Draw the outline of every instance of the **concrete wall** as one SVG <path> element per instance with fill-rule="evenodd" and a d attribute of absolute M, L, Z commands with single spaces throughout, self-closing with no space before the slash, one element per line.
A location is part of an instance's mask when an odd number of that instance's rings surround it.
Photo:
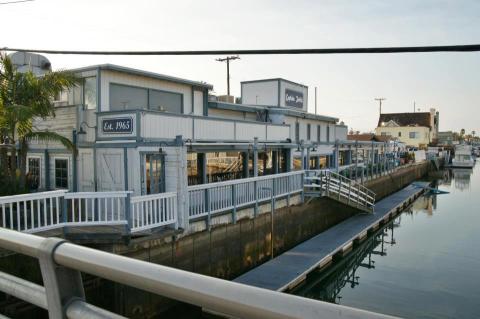
<path fill-rule="evenodd" d="M 377 201 L 382 198 L 387 196 L 392 193 L 406 186 L 412 182 L 424 176 L 428 173 L 430 164 L 426 161 L 421 163 L 412 164 L 408 166 L 401 168 L 393 173 L 378 178 L 367 182 L 363 185 L 376 193 L 376 199 Z"/>

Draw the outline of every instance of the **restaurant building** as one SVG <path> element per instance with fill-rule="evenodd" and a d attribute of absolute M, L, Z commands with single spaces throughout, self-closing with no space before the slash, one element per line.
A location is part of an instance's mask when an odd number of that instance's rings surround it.
<path fill-rule="evenodd" d="M 34 124 L 37 129 L 55 131 L 69 138 L 76 144 L 78 152 L 74 155 L 59 144 L 53 142 L 31 141 L 28 156 L 28 170 L 35 178 L 38 190 L 67 188 L 73 191 L 110 191 L 131 190 L 136 196 L 171 191 L 182 193 L 182 189 L 192 185 L 286 172 L 297 169 L 331 167 L 342 164 L 342 159 L 347 158 L 340 142 L 347 140 L 347 127 L 336 118 L 308 113 L 308 86 L 281 79 L 242 82 L 241 103 L 220 102 L 208 93 L 214 88 L 210 84 L 109 64 L 102 64 L 72 70 L 81 80 L 81 84 L 55 98 L 56 117 L 46 120 L 37 120 Z"/>

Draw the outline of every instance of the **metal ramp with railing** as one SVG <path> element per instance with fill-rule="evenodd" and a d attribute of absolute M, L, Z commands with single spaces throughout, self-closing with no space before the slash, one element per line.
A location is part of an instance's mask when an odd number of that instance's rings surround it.
<path fill-rule="evenodd" d="M 310 170 L 305 172 L 305 181 L 304 185 L 305 191 L 305 196 L 314 197 L 321 197 L 326 196 L 334 200 L 338 201 L 347 205 L 369 213 L 373 213 L 375 205 L 375 193 L 359 183 L 329 170 Z"/>

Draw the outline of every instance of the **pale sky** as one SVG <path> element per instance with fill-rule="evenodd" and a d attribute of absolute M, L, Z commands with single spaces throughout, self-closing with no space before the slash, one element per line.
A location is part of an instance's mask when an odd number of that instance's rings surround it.
<path fill-rule="evenodd" d="M 37 0 L 18 4 L 0 5 L 1 32 L 0 47 L 6 47 L 82 50 L 176 50 L 303 48 L 480 44 L 480 0 L 416 0 L 386 1 L 380 0 L 258 1 L 143 1 L 84 1 Z M 309 85 L 309 111 L 314 112 L 314 86 L 318 87 L 318 113 L 338 117 L 354 130 L 373 131 L 378 120 L 378 105 L 374 97 L 386 97 L 382 112 L 412 112 L 414 100 L 422 112 L 434 107 L 440 111 L 440 130 L 452 130 L 480 131 L 480 53 L 424 53 L 418 54 L 366 55 L 243 56 L 231 64 L 231 88 L 234 95 L 240 95 L 240 81 L 278 77 Z M 214 85 L 214 94 L 226 94 L 226 65 L 215 61 L 215 56 L 191 57 L 130 57 L 47 55 L 55 69 L 70 68 L 102 63 L 112 63 L 195 80 L 205 81 Z"/>

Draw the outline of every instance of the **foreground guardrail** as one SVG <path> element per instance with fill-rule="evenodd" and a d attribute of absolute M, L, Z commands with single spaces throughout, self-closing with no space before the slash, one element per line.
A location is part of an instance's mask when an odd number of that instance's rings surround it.
<path fill-rule="evenodd" d="M 80 271 L 86 273 L 156 294 L 205 308 L 214 312 L 240 318 L 326 318 L 330 319 L 343 318 L 394 318 L 385 315 L 291 295 L 236 283 L 117 255 L 69 243 L 58 238 L 45 238 L 0 228 L 0 247 L 39 259 L 44 284 L 44 288 L 16 277 L 0 272 L 0 291 L 7 293 L 48 310 L 49 318 L 124 318 L 110 312 L 85 303 L 85 295 Z"/>

